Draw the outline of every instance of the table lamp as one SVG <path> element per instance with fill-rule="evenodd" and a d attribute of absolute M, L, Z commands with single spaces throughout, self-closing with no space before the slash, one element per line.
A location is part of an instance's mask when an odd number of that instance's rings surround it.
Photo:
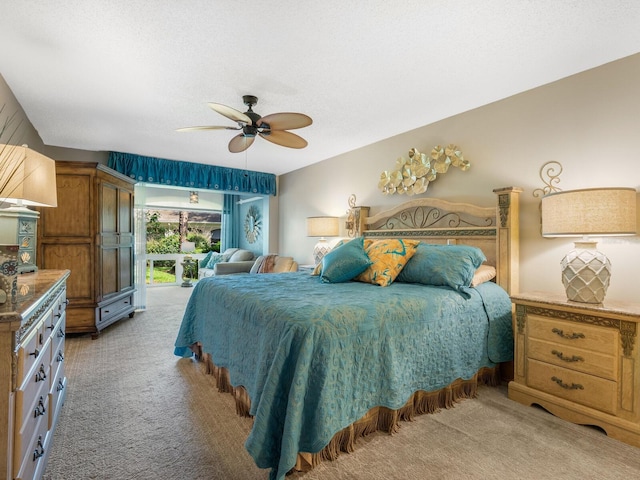
<path fill-rule="evenodd" d="M 39 212 L 27 208 L 28 206 L 51 207 L 57 206 L 57 195 L 55 161 L 29 148 L 25 145 L 21 146 L 0 144 L 0 204 L 13 204 L 7 208 L 0 208 L 0 244 L 15 244 L 19 245 L 18 258 L 18 272 L 22 273 L 36 271 L 36 229 Z"/>
<path fill-rule="evenodd" d="M 338 236 L 339 232 L 339 217 L 321 216 L 316 217 L 307 217 L 307 236 L 312 237 L 320 237 L 314 248 L 313 252 L 315 264 L 319 264 L 325 254 L 329 252 L 331 249 L 325 237 Z"/>
<path fill-rule="evenodd" d="M 589 236 L 636 235 L 636 190 L 632 188 L 594 188 L 551 193 L 542 197 L 542 237 L 582 237 L 582 240 L 576 241 L 575 246 L 561 261 L 562 279 L 568 299 L 577 302 L 598 304 L 603 302 L 610 282 L 611 266 L 609 259 L 596 249 L 597 242 Z"/>

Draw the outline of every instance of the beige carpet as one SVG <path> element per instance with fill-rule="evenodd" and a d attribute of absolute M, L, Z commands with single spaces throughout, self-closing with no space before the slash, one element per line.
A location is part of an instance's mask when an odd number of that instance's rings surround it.
<path fill-rule="evenodd" d="M 251 426 L 250 419 L 236 417 L 232 396 L 216 392 L 212 378 L 203 374 L 198 363 L 173 356 L 173 344 L 191 288 L 158 287 L 148 290 L 148 310 L 108 327 L 96 341 L 84 336 L 67 338 L 65 361 L 69 387 L 44 478 L 48 480 L 150 480 L 181 479 L 204 480 L 266 480 L 269 472 L 257 468 L 243 446 Z M 569 424 L 538 408 L 522 406 L 506 399 L 506 387 L 494 388 L 482 387 L 477 399 L 461 401 L 453 408 L 403 424 L 399 433 L 393 436 L 377 433 L 359 441 L 355 454 L 342 454 L 335 462 L 326 462 L 309 473 L 289 475 L 290 480 L 388 479 L 613 479 L 637 478 L 640 471 L 640 450 L 612 439 L 595 429 Z"/>

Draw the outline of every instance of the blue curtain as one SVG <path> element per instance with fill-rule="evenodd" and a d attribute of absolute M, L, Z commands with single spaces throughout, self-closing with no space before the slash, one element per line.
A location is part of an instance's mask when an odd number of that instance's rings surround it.
<path fill-rule="evenodd" d="M 223 201 L 222 228 L 221 248 L 220 251 L 223 252 L 228 248 L 238 247 L 240 240 L 240 227 L 239 222 L 235 222 L 232 220 L 238 218 L 240 208 L 238 202 L 239 196 L 231 194 L 225 194 Z"/>
<path fill-rule="evenodd" d="M 271 174 L 181 161 L 177 161 L 117 152 L 110 152 L 108 163 L 109 167 L 131 178 L 144 182 L 158 184 L 233 192 L 252 193 L 266 195 L 276 195 L 276 180 L 275 175 Z"/>

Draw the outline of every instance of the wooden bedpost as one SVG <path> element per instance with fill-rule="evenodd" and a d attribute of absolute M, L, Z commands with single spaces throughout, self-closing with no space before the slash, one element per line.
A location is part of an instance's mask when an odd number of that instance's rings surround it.
<path fill-rule="evenodd" d="M 511 295 L 519 293 L 519 195 L 523 189 L 516 187 L 504 187 L 493 190 L 497 197 L 497 233 L 496 237 L 497 247 L 497 272 L 496 283 L 502 287 Z"/>

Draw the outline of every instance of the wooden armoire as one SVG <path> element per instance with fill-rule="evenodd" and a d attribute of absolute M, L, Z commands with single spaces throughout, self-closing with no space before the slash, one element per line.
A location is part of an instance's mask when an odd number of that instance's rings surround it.
<path fill-rule="evenodd" d="M 101 330 L 118 320 L 134 314 L 133 296 L 135 291 L 134 274 L 134 181 L 127 177 L 101 164 L 93 163 L 58 161 L 56 167 L 58 203 L 57 208 L 41 208 L 38 232 L 38 267 L 45 269 L 68 269 L 71 273 L 67 281 L 67 297 L 68 301 L 66 328 L 67 333 L 90 333 L 97 336 Z"/>

